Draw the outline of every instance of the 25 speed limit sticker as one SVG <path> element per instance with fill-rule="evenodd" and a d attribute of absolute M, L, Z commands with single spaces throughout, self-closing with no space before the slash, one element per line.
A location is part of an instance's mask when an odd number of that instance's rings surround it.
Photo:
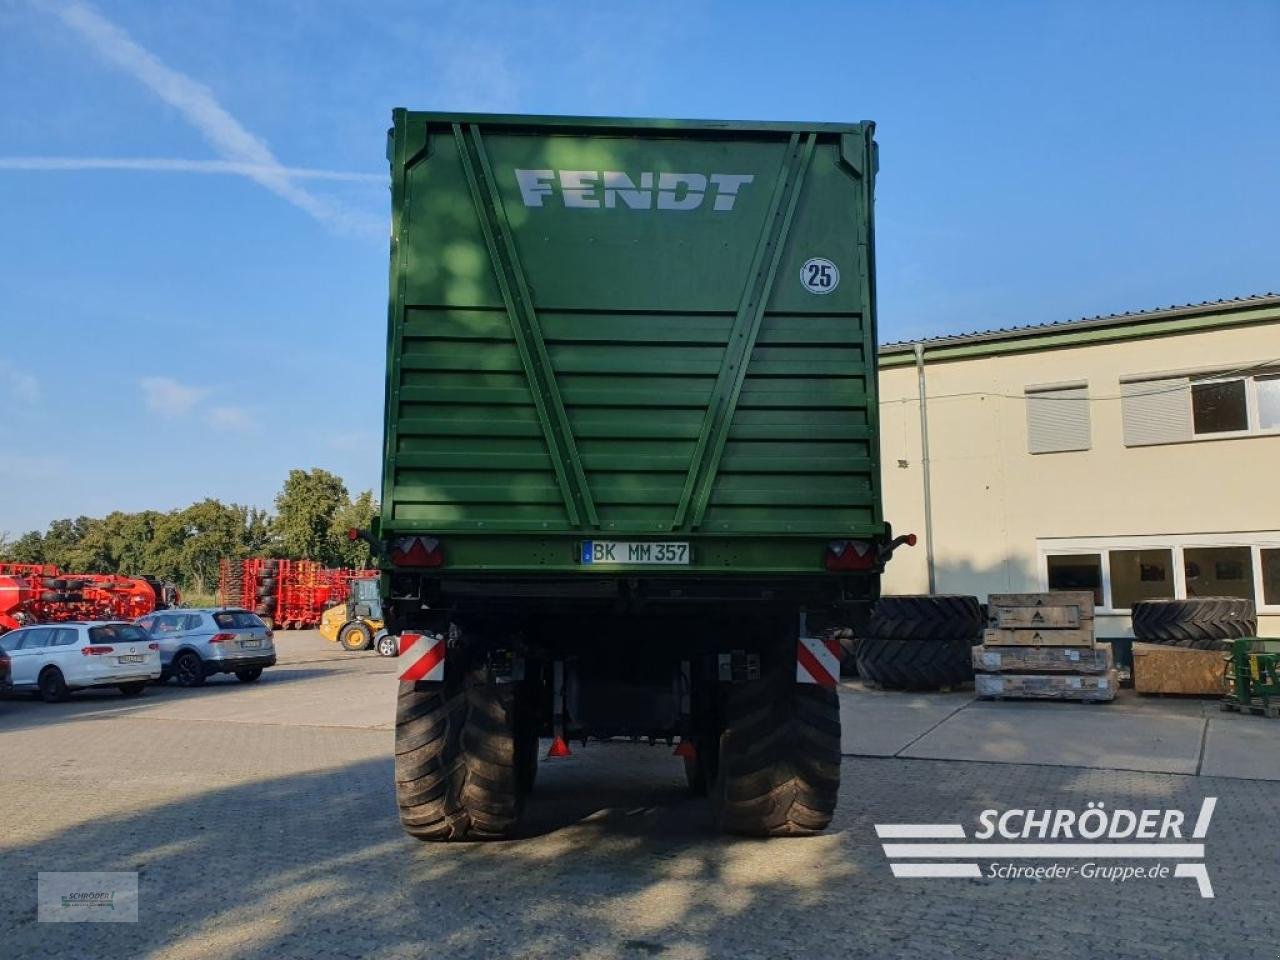
<path fill-rule="evenodd" d="M 829 294 L 837 288 L 840 278 L 840 273 L 836 265 L 826 258 L 816 257 L 806 260 L 801 269 L 801 283 L 811 293 L 819 295 Z"/>

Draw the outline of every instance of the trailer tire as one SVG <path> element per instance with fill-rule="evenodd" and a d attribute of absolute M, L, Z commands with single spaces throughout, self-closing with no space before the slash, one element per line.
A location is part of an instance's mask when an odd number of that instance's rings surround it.
<path fill-rule="evenodd" d="M 973 679 L 971 643 L 965 638 L 942 640 L 900 639 L 869 637 L 860 640 L 856 657 L 858 673 L 862 679 L 890 688 L 912 690 L 929 690 L 960 685 Z"/>
<path fill-rule="evenodd" d="M 1200 649 L 1228 649 L 1230 639 L 1257 635 L 1256 611 L 1252 601 L 1233 597 L 1203 597 L 1198 598 L 1140 601 L 1132 603 L 1132 621 L 1135 638 L 1141 641 Z"/>
<path fill-rule="evenodd" d="M 959 639 L 974 643 L 980 638 L 984 623 L 980 606 L 976 597 L 961 595 L 918 595 L 914 596 L 886 596 L 877 601 L 866 630 L 862 636 L 889 639 L 934 640 L 938 641 Z"/>
<path fill-rule="evenodd" d="M 521 768 L 516 704 L 518 684 L 487 684 L 484 667 L 474 668 L 447 661 L 444 682 L 401 683 L 397 703 L 395 773 L 395 787 L 401 822 L 407 834 L 422 840 L 448 841 L 505 838 L 515 831 L 523 806 L 528 770 Z"/>
<path fill-rule="evenodd" d="M 827 827 L 835 811 L 840 783 L 840 717 L 836 691 L 816 684 L 802 684 L 795 682 L 794 640 L 774 652 L 773 663 L 762 663 L 762 679 L 726 686 L 722 704 L 722 727 L 712 795 L 718 823 L 724 832 L 752 836 L 799 836 L 816 834 Z"/>

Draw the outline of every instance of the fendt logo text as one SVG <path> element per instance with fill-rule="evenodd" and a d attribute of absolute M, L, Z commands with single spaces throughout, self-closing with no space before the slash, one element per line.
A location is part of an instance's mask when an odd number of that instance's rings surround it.
<path fill-rule="evenodd" d="M 641 172 L 633 179 L 630 174 L 616 171 L 583 170 L 514 169 L 523 204 L 527 207 L 543 207 L 545 199 L 559 195 L 563 207 L 580 209 L 624 207 L 635 210 L 655 209 L 669 211 L 691 211 L 699 209 L 710 195 L 713 211 L 732 211 L 740 189 L 754 180 L 753 174 L 653 172 Z"/>
<path fill-rule="evenodd" d="M 882 844 L 895 878 L 1029 879 L 1038 881 L 1079 879 L 1117 882 L 1167 879 L 1171 876 L 1195 879 L 1202 898 L 1214 896 L 1205 861 L 1205 839 L 1217 799 L 1205 797 L 1193 826 L 1184 811 L 1175 809 L 1108 809 L 1104 802 L 1089 802 L 1084 809 L 1031 809 L 983 810 L 971 842 L 962 823 L 913 824 L 876 824 L 876 833 Z M 1026 864 L 1027 859 L 1051 863 Z"/>

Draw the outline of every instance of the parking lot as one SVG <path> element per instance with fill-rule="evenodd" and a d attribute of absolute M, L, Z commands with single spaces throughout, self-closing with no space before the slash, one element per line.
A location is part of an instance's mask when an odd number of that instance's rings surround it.
<path fill-rule="evenodd" d="M 4 956 L 161 957 L 741 957 L 937 956 L 943 942 L 955 956 L 1276 957 L 1280 946 L 1270 914 L 1280 894 L 1280 839 L 1268 825 L 1280 799 L 1280 727 L 1259 717 L 1220 717 L 1212 703 L 1123 697 L 1112 705 L 973 703 L 970 694 L 914 695 L 873 693 L 849 683 L 843 692 L 844 762 L 841 804 L 831 831 L 817 838 L 760 842 L 722 837 L 712 832 L 708 805 L 687 797 L 679 762 L 665 746 L 617 742 L 574 745 L 574 757 L 543 764 L 519 841 L 425 846 L 402 836 L 390 786 L 394 661 L 339 652 L 312 633 L 278 633 L 281 663 L 253 687 L 220 677 L 201 689 L 153 688 L 137 701 L 94 692 L 56 706 L 21 697 L 0 701 L 0 806 L 7 814 L 0 840 L 0 945 Z M 1178 807 L 1194 815 L 1207 795 L 1219 798 L 1205 850 L 1216 898 L 1202 899 L 1193 880 L 894 879 L 876 836 L 875 823 L 974 822 L 986 808 Z M 36 873 L 57 870 L 138 871 L 141 920 L 136 924 L 36 924 Z"/>

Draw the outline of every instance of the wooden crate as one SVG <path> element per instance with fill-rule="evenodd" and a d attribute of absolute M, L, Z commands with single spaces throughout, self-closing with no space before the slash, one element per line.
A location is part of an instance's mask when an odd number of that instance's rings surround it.
<path fill-rule="evenodd" d="M 975 671 L 1015 673 L 1059 673 L 1102 674 L 1115 668 L 1110 643 L 1098 643 L 1092 647 L 1036 646 L 999 646 L 989 649 L 983 644 L 972 647 L 972 661 Z"/>
<path fill-rule="evenodd" d="M 1053 674 L 990 674 L 980 673 L 975 675 L 975 691 L 977 696 L 984 699 L 1045 699 L 1107 702 L 1114 699 L 1118 686 L 1117 672 L 1113 669 L 1103 674 L 1087 675 Z"/>
<path fill-rule="evenodd" d="M 988 621 L 982 644 L 989 646 L 1036 647 L 1041 646 L 1070 647 L 1093 647 L 1095 642 L 1093 596 L 1089 591 L 1056 591 L 1030 594 L 993 594 L 988 599 Z"/>
<path fill-rule="evenodd" d="M 1187 694 L 1221 696 L 1227 694 L 1227 685 L 1224 673 L 1228 654 L 1224 651 L 1212 651 L 1189 649 L 1158 644 L 1135 642 L 1133 646 L 1133 675 L 1135 692 L 1150 694 Z"/>

